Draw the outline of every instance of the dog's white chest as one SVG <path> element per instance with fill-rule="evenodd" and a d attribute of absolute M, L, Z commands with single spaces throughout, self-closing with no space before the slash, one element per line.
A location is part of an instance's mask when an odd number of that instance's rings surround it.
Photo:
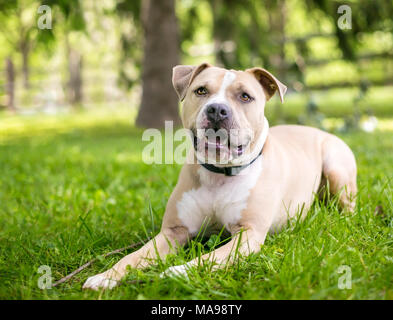
<path fill-rule="evenodd" d="M 262 168 L 262 155 L 247 168 L 242 171 L 240 175 L 229 177 L 219 174 L 213 173 L 202 167 L 198 171 L 200 178 L 201 186 L 197 189 L 193 189 L 184 193 L 177 205 L 178 217 L 188 229 L 191 235 L 197 235 L 201 228 L 204 223 L 216 224 L 219 226 L 223 226 L 230 231 L 229 226 L 238 223 L 241 218 L 242 211 L 246 208 L 249 195 L 251 190 L 255 185 L 260 175 Z"/>

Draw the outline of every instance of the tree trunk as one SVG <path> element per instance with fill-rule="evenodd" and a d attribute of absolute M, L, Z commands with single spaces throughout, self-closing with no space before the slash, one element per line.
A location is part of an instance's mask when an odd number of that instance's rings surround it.
<path fill-rule="evenodd" d="M 28 43 L 24 42 L 21 43 L 22 64 L 23 84 L 25 89 L 27 89 L 30 87 L 29 74 L 30 73 L 29 70 L 29 47 Z"/>
<path fill-rule="evenodd" d="M 143 86 L 142 100 L 136 123 L 137 125 L 143 127 L 164 128 L 164 120 L 172 120 L 175 127 L 180 124 L 180 119 L 178 113 L 178 99 L 172 86 L 171 78 L 172 76 L 172 68 L 179 63 L 179 43 L 178 28 L 175 13 L 175 0 L 143 0 L 142 7 L 142 21 L 144 32 L 144 52 L 142 78 Z"/>
<path fill-rule="evenodd" d="M 284 0 L 276 1 L 271 0 L 266 3 L 269 14 L 269 21 L 270 29 L 272 33 L 276 38 L 280 40 L 278 49 L 274 55 L 271 60 L 272 64 L 277 72 L 276 77 L 281 81 L 285 83 L 287 74 L 287 69 L 285 61 L 285 42 L 286 34 L 285 30 L 287 15 L 287 8 L 286 4 Z M 275 118 L 278 124 L 284 122 L 284 118 L 283 109 L 281 103 L 277 102 L 275 106 Z"/>
<path fill-rule="evenodd" d="M 68 61 L 68 69 L 69 77 L 67 85 L 67 94 L 70 105 L 77 106 L 81 104 L 83 99 L 83 95 L 82 66 L 82 57 L 80 53 L 72 48 L 69 42 L 68 35 L 67 33 L 65 42 Z"/>
<path fill-rule="evenodd" d="M 83 96 L 82 91 L 82 57 L 80 53 L 75 50 L 71 49 L 69 53 L 69 88 L 70 100 L 71 104 L 76 105 L 81 104 Z"/>
<path fill-rule="evenodd" d="M 14 102 L 14 94 L 15 74 L 14 67 L 12 59 L 10 57 L 6 59 L 6 87 L 5 85 L 7 97 L 6 105 L 9 110 L 14 111 L 16 110 Z"/>

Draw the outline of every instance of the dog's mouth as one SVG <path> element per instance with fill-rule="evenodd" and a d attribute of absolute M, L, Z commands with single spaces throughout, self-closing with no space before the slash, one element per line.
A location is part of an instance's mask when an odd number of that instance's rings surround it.
<path fill-rule="evenodd" d="M 214 129 L 206 129 L 202 133 L 198 131 L 197 135 L 193 129 L 194 139 L 194 149 L 198 152 L 202 153 L 205 156 L 210 157 L 215 155 L 220 157 L 223 156 L 226 158 L 235 158 L 239 157 L 244 154 L 249 142 L 245 143 L 240 143 L 233 136 L 231 140 L 231 134 L 228 134 L 226 130 L 222 129 L 218 130 Z"/>

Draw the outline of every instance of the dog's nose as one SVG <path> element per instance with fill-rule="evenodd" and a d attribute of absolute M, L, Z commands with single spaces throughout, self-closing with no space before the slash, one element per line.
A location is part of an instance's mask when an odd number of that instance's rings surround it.
<path fill-rule="evenodd" d="M 222 121 L 230 117 L 230 109 L 227 105 L 223 104 L 214 103 L 209 105 L 208 105 L 206 109 L 206 114 L 209 121 L 213 122 L 217 122 Z"/>

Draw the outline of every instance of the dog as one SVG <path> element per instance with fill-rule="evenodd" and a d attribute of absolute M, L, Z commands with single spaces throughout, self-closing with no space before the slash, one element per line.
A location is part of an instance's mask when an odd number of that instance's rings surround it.
<path fill-rule="evenodd" d="M 172 82 L 182 104 L 181 119 L 184 127 L 194 133 L 194 148 L 189 154 L 189 161 L 182 167 L 177 184 L 168 200 L 160 232 L 140 249 L 124 257 L 110 269 L 87 279 L 82 288 L 87 289 L 113 288 L 126 275 L 126 268 L 145 268 L 159 258 L 164 258 L 197 234 L 207 220 L 211 230 L 225 228 L 232 236 L 230 241 L 213 251 L 183 265 L 170 267 L 161 276 L 187 276 L 188 270 L 202 262 L 212 262 L 216 269 L 234 261 L 236 252 L 245 255 L 258 252 L 268 233 L 278 231 L 287 224 L 288 219 L 296 217 L 304 218 L 319 190 L 327 186 L 332 194 L 336 194 L 344 210 L 353 211 L 355 205 L 357 168 L 355 158 L 349 147 L 338 137 L 315 128 L 295 125 L 281 125 L 270 128 L 264 112 L 265 104 L 277 91 L 282 103 L 287 89 L 276 77 L 263 68 L 252 68 L 244 71 L 228 70 L 205 63 L 196 66 L 179 65 L 173 68 Z M 234 130 L 238 132 L 233 139 L 226 138 L 222 144 L 198 132 L 209 129 L 214 132 Z M 212 148 L 216 155 L 211 155 Z"/>

